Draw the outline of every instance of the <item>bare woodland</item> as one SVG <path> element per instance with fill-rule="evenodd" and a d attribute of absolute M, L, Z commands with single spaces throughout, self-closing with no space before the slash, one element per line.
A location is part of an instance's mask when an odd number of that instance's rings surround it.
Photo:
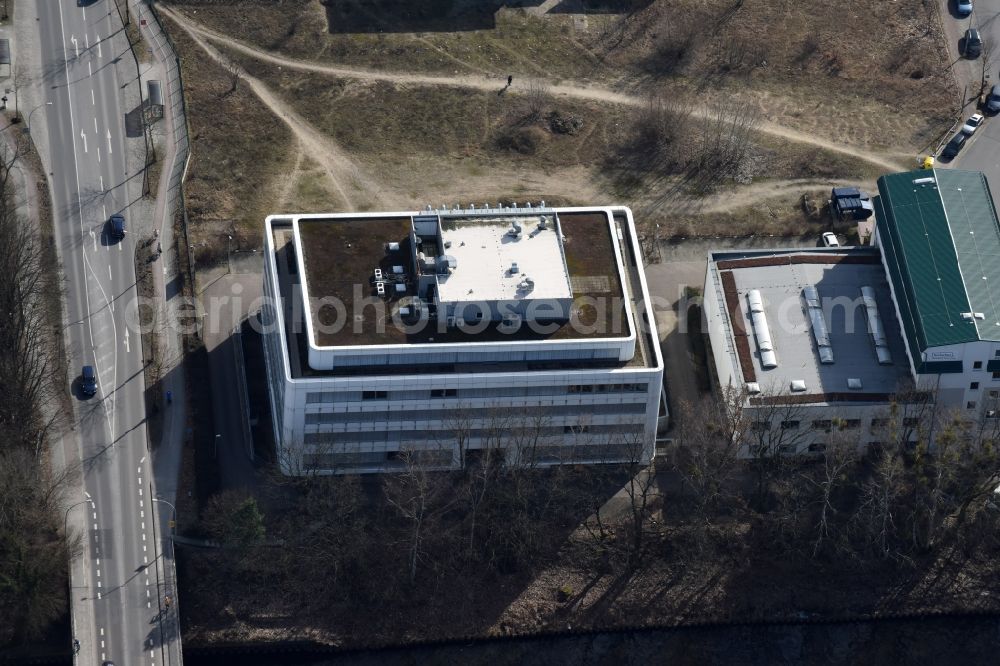
<path fill-rule="evenodd" d="M 42 408 L 62 399 L 52 377 L 63 375 L 53 353 L 52 324 L 46 300 L 52 292 L 51 273 L 43 270 L 44 262 L 38 232 L 17 214 L 12 171 L 23 167 L 21 150 L 0 146 L 0 276 L 0 375 L 3 387 L 0 403 L 0 646 L 14 645 L 39 638 L 66 613 L 68 546 L 62 533 L 62 492 L 66 485 L 66 476 L 55 477 L 50 473 L 47 443 L 56 422 Z"/>
<path fill-rule="evenodd" d="M 542 423 L 525 424 L 504 413 L 491 417 L 495 434 L 484 449 L 467 449 L 472 420 L 456 416 L 442 445 L 457 446 L 467 464 L 463 471 L 433 471 L 420 463 L 434 459 L 432 450 L 402 452 L 396 473 L 380 477 L 336 476 L 277 477 L 260 493 L 261 520 L 268 535 L 216 553 L 191 553 L 185 558 L 186 578 L 200 581 L 186 601 L 196 631 L 233 629 L 218 619 L 222 604 L 240 620 L 241 631 L 253 630 L 251 616 L 261 611 L 288 613 L 321 630 L 324 639 L 348 646 L 497 633 L 530 633 L 546 628 L 670 623 L 731 617 L 785 619 L 796 610 L 782 594 L 812 599 L 820 616 L 980 608 L 983 598 L 956 596 L 945 581 L 988 581 L 995 573 L 1000 506 L 996 505 L 998 418 L 970 424 L 936 408 L 928 393 L 906 392 L 887 410 L 878 432 L 862 434 L 847 421 L 816 422 L 827 431 L 825 448 L 806 456 L 786 456 L 787 446 L 801 441 L 810 426 L 798 405 L 777 405 L 754 414 L 742 408 L 744 395 L 725 392 L 721 398 L 682 407 L 674 446 L 646 465 L 639 440 L 617 437 L 618 452 L 632 452 L 622 464 L 541 468 L 529 462 L 538 456 L 511 456 L 504 447 L 547 451 Z M 912 589 L 933 571 L 940 590 L 928 589 L 883 608 L 886 587 Z M 712 587 L 720 569 L 731 572 L 733 588 L 686 605 L 690 587 Z M 761 428 L 762 420 L 803 420 L 803 429 Z M 203 535 L 221 539 L 218 517 L 203 521 Z M 739 457 L 739 441 L 758 456 L 752 462 Z M 233 580 L 244 581 L 235 599 L 229 591 Z M 865 448 L 872 436 L 881 444 Z"/>

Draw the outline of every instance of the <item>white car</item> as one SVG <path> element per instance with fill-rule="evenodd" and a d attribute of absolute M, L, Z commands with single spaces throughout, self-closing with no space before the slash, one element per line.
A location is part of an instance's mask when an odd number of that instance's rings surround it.
<path fill-rule="evenodd" d="M 972 0 L 956 0 L 956 12 L 959 16 L 964 17 L 971 15 L 973 11 L 973 4 Z"/>
<path fill-rule="evenodd" d="M 836 235 L 832 232 L 826 232 L 822 234 L 822 242 L 825 247 L 840 247 L 840 243 Z"/>
<path fill-rule="evenodd" d="M 972 135 L 983 122 L 985 117 L 979 113 L 975 113 L 968 119 L 961 129 L 962 134 Z"/>

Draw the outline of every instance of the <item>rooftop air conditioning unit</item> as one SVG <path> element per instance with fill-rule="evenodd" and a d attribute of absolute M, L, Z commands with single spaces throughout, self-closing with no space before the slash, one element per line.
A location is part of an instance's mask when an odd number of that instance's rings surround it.
<path fill-rule="evenodd" d="M 758 382 L 747 382 L 745 386 L 747 393 L 751 395 L 755 395 L 761 393 L 761 389 Z"/>
<path fill-rule="evenodd" d="M 790 385 L 791 392 L 804 392 L 807 388 L 804 380 L 793 380 Z"/>
<path fill-rule="evenodd" d="M 852 390 L 861 390 L 863 387 L 862 379 L 858 378 L 847 378 L 847 384 L 848 388 Z"/>
<path fill-rule="evenodd" d="M 399 251 L 401 245 L 397 242 L 390 242 L 386 244 L 386 251 L 388 252 Z"/>

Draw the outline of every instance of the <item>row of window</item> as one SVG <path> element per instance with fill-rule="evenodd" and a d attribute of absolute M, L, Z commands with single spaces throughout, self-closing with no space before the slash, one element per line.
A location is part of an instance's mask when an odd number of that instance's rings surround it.
<path fill-rule="evenodd" d="M 425 420 L 439 422 L 444 428 L 457 427 L 474 420 L 485 419 L 505 427 L 524 423 L 524 417 L 534 417 L 538 420 L 567 416 L 608 415 L 641 415 L 646 413 L 646 403 L 630 403 L 622 404 L 612 403 L 591 405 L 523 406 L 513 410 L 496 407 L 472 407 L 454 410 L 434 409 L 400 410 L 369 412 L 314 412 L 305 414 L 305 425 L 327 425 L 341 423 L 358 424 L 382 422 L 404 422 Z"/>
<path fill-rule="evenodd" d="M 649 387 L 648 383 L 626 383 L 624 384 L 597 384 L 562 386 L 536 386 L 481 388 L 441 388 L 425 390 L 402 390 L 398 391 L 376 390 L 360 391 L 360 400 L 376 400 L 401 399 L 409 400 L 451 398 L 511 397 L 576 394 L 609 393 L 645 393 Z M 355 401 L 359 399 L 359 391 L 322 391 L 307 393 L 306 404 L 322 404 Z"/>
<path fill-rule="evenodd" d="M 840 430 L 849 430 L 861 428 L 861 419 L 818 419 L 811 422 L 812 429 L 830 431 L 835 427 Z M 781 430 L 795 430 L 800 428 L 801 420 L 785 420 L 780 423 Z M 890 420 L 886 418 L 872 418 L 871 423 L 872 430 L 889 425 Z M 770 423 L 765 421 L 759 421 L 752 424 L 752 430 L 760 432 L 770 430 Z M 906 417 L 901 420 L 904 427 L 916 427 L 921 420 L 917 417 Z"/>

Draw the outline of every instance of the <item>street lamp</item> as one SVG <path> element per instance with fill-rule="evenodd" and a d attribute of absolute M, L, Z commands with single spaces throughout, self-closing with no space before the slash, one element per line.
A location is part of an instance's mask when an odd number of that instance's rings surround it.
<path fill-rule="evenodd" d="M 176 534 L 176 509 L 174 505 L 170 502 L 166 500 L 161 499 L 157 497 L 152 499 L 153 502 L 157 502 L 167 504 L 171 508 L 172 512 L 172 517 L 169 522 L 168 525 L 171 531 L 171 534 Z"/>
<path fill-rule="evenodd" d="M 227 265 L 229 275 L 232 274 L 231 255 L 232 250 L 231 249 L 232 235 L 228 235 Z"/>
<path fill-rule="evenodd" d="M 64 515 L 64 534 L 68 535 L 68 515 L 71 510 L 77 506 L 89 502 L 93 508 L 95 508 L 93 500 L 88 498 L 77 502 L 73 504 L 66 508 Z"/>
<path fill-rule="evenodd" d="M 221 434 L 217 434 L 215 435 L 214 444 L 214 449 L 213 458 L 217 458 L 217 455 L 219 442 L 221 438 Z"/>
<path fill-rule="evenodd" d="M 50 101 L 41 104 L 32 109 L 27 116 L 27 120 L 25 129 L 30 133 L 30 122 L 32 114 L 36 111 L 44 106 L 50 106 L 54 103 Z"/>

